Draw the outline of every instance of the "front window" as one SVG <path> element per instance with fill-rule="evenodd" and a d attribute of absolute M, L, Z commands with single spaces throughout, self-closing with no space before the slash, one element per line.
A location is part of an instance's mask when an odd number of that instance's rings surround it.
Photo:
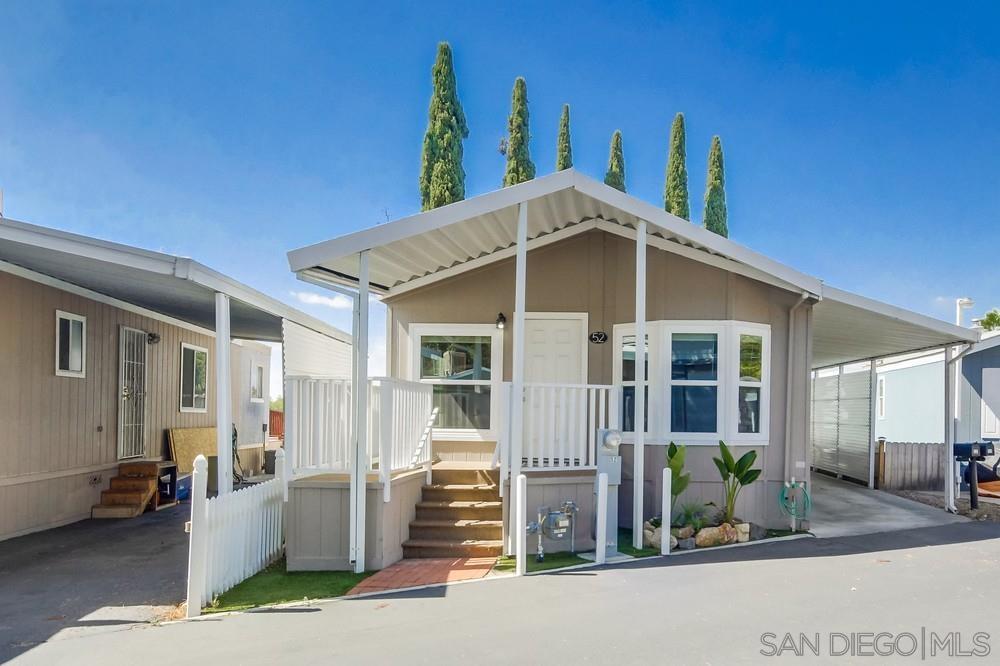
<path fill-rule="evenodd" d="M 180 405 L 180 412 L 207 412 L 207 363 L 208 353 L 206 349 L 185 343 L 181 344 L 181 358 L 180 381 L 181 386 Z"/>
<path fill-rule="evenodd" d="M 622 430 L 628 432 L 635 432 L 636 390 L 636 369 L 635 365 L 636 353 L 636 335 L 625 335 L 622 342 L 621 366 L 623 419 Z M 648 334 L 646 338 L 645 361 L 644 366 L 645 370 L 644 395 L 645 400 L 644 419 L 645 430 L 648 431 L 649 398 L 649 357 Z"/>
<path fill-rule="evenodd" d="M 671 338 L 670 398 L 671 422 L 671 433 L 715 433 L 718 429 L 719 336 L 715 333 L 673 333 Z"/>
<path fill-rule="evenodd" d="M 877 414 L 879 419 L 885 419 L 886 415 L 886 405 L 885 382 L 885 376 L 877 378 Z"/>
<path fill-rule="evenodd" d="M 264 402 L 264 365 L 254 363 L 251 367 L 251 376 L 250 397 L 252 402 Z"/>
<path fill-rule="evenodd" d="M 56 311 L 56 375 L 68 377 L 85 377 L 86 335 L 86 317 L 61 311 Z"/>
<path fill-rule="evenodd" d="M 450 432 L 456 436 L 469 435 L 475 438 L 485 438 L 495 431 L 494 398 L 500 378 L 499 356 L 500 352 L 500 334 L 494 325 L 411 325 L 411 335 L 416 343 L 416 374 L 419 381 L 433 384 L 433 404 L 438 410 L 435 428 L 438 434 Z"/>

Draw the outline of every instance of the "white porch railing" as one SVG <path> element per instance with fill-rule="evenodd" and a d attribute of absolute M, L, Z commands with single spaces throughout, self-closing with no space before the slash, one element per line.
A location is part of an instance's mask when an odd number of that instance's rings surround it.
<path fill-rule="evenodd" d="M 432 386 L 422 383 L 382 377 L 370 380 L 370 419 L 369 426 L 370 440 L 377 455 L 373 462 L 377 465 L 383 488 L 384 502 L 390 501 L 391 475 L 399 471 L 424 467 L 430 476 L 432 438 L 430 433 L 438 411 L 433 406 Z"/>
<path fill-rule="evenodd" d="M 351 380 L 338 378 L 288 377 L 285 383 L 285 443 L 294 476 L 322 473 L 345 473 L 350 471 L 353 440 Z M 378 470 L 383 485 L 385 502 L 390 500 L 391 475 L 400 471 L 430 466 L 432 454 L 431 427 L 436 416 L 431 385 L 392 378 L 381 377 L 369 379 L 368 445 L 364 463 L 367 470 Z"/>
<path fill-rule="evenodd" d="M 207 460 L 202 456 L 196 457 L 193 473 L 187 597 L 188 602 L 187 617 L 199 616 L 202 607 L 224 592 L 263 569 L 281 555 L 284 546 L 283 513 L 286 496 L 286 475 L 284 453 L 279 449 L 276 454 L 275 479 L 206 500 L 207 480 Z"/>
<path fill-rule="evenodd" d="M 598 429 L 619 427 L 620 388 L 608 385 L 525 384 L 524 389 L 523 435 L 520 455 L 513 451 L 510 427 L 510 403 L 515 399 L 511 385 L 505 382 L 502 393 L 501 430 L 494 457 L 494 466 L 501 467 L 501 477 L 512 476 L 522 469 L 559 469 L 592 467 L 596 465 L 596 433 Z"/>

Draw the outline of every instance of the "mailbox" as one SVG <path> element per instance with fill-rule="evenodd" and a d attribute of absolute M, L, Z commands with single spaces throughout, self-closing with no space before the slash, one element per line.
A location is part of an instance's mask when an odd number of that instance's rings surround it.
<path fill-rule="evenodd" d="M 602 430 L 597 431 L 596 463 L 595 488 L 595 507 L 598 489 L 597 485 L 600 474 L 607 474 L 608 478 L 606 539 L 605 547 L 607 558 L 618 556 L 617 542 L 618 538 L 618 497 L 622 474 L 622 461 L 619 450 L 622 439 L 621 433 L 615 430 Z M 594 536 L 596 541 L 596 514 L 595 510 Z M 601 544 L 595 546 L 600 549 Z"/>
<path fill-rule="evenodd" d="M 983 461 L 986 457 L 994 455 L 994 444 L 991 442 L 972 442 L 968 443 L 954 443 L 954 456 L 957 461 Z"/>

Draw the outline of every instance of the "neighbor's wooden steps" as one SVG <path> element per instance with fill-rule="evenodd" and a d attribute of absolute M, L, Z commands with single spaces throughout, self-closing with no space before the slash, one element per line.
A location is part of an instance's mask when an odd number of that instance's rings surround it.
<path fill-rule="evenodd" d="M 416 506 L 416 519 L 410 523 L 410 539 L 403 543 L 404 558 L 499 556 L 502 552 L 502 503 L 499 495 L 498 474 L 495 470 L 475 469 L 434 468 L 432 474 L 432 483 L 423 487 L 421 500 Z"/>
<path fill-rule="evenodd" d="M 154 499 L 158 490 L 158 482 L 159 468 L 156 462 L 127 462 L 119 464 L 118 475 L 111 479 L 109 488 L 101 492 L 101 503 L 92 507 L 92 518 L 131 518 L 142 514 Z"/>

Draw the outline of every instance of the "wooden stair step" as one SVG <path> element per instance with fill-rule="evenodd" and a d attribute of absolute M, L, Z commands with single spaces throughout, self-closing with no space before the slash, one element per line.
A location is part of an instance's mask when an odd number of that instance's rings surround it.
<path fill-rule="evenodd" d="M 498 501 L 421 501 L 416 504 L 416 519 L 421 520 L 476 519 L 487 520 L 494 519 L 498 520 L 502 518 L 502 503 Z"/>
<path fill-rule="evenodd" d="M 500 499 L 498 486 L 491 484 L 432 484 L 423 486 L 422 491 L 422 499 L 426 501 L 445 500 L 487 501 Z"/>
<path fill-rule="evenodd" d="M 147 497 L 148 494 L 146 490 L 121 489 L 113 489 L 109 490 L 105 490 L 101 492 L 101 505 L 117 505 L 142 504 L 149 499 Z"/>
<path fill-rule="evenodd" d="M 92 507 L 91 517 L 95 519 L 118 518 L 133 518 L 143 513 L 144 505 L 136 504 L 110 504 L 112 505 L 99 504 Z"/>
<path fill-rule="evenodd" d="M 502 554 L 503 543 L 501 539 L 491 540 L 484 540 L 468 539 L 460 541 L 412 539 L 402 543 L 405 558 L 464 557 L 475 557 L 498 556 Z"/>
<path fill-rule="evenodd" d="M 411 521 L 409 533 L 410 539 L 418 541 L 430 540 L 461 541 L 470 539 L 479 540 L 493 540 L 502 538 L 503 522 L 498 520 L 455 519 L 449 520 L 421 519 Z"/>
<path fill-rule="evenodd" d="M 157 488 L 157 479 L 150 477 L 128 476 L 115 476 L 110 481 L 110 490 L 128 490 L 145 492 L 148 488 Z"/>
<path fill-rule="evenodd" d="M 156 478 L 159 474 L 159 465 L 157 462 L 145 461 L 135 461 L 133 462 L 123 462 L 119 464 L 118 472 L 120 476 L 146 476 Z"/>
<path fill-rule="evenodd" d="M 499 470 L 480 468 L 461 468 L 433 467 L 432 472 L 432 484 L 484 484 L 497 485 L 499 481 Z"/>

